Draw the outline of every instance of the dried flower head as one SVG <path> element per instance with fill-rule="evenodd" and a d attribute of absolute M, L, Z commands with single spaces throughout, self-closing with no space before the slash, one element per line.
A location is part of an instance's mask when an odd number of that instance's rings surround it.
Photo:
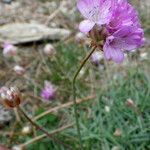
<path fill-rule="evenodd" d="M 24 135 L 32 133 L 31 132 L 31 126 L 27 125 L 29 126 L 24 126 L 22 130 L 22 132 Z"/>
<path fill-rule="evenodd" d="M 113 134 L 114 136 L 118 137 L 122 135 L 122 132 L 118 127 Z"/>
<path fill-rule="evenodd" d="M 3 87 L 1 88 L 0 89 L 0 103 L 1 101 L 3 105 L 4 104 L 6 107 L 11 108 L 17 107 L 21 102 L 21 96 L 20 91 L 15 87 L 6 88 L 8 87 Z"/>
<path fill-rule="evenodd" d="M 24 75 L 25 74 L 25 70 L 22 66 L 16 65 L 13 69 L 16 73 L 18 75 Z"/>
<path fill-rule="evenodd" d="M 22 147 L 18 145 L 14 145 L 12 148 L 12 150 L 22 150 Z"/>
<path fill-rule="evenodd" d="M 17 53 L 17 47 L 14 46 L 14 45 L 7 43 L 6 42 L 3 46 L 3 53 L 4 57 L 11 57 L 16 55 Z"/>
<path fill-rule="evenodd" d="M 43 50 L 46 55 L 48 55 L 53 56 L 51 55 L 55 54 L 56 51 L 53 45 L 51 44 L 46 44 Z"/>
<path fill-rule="evenodd" d="M 110 111 L 110 107 L 109 106 L 105 106 L 105 110 L 108 114 Z"/>
<path fill-rule="evenodd" d="M 129 98 L 130 99 L 127 99 L 125 103 L 127 105 L 125 106 L 131 107 L 131 108 L 135 106 L 135 105 L 133 100 Z"/>

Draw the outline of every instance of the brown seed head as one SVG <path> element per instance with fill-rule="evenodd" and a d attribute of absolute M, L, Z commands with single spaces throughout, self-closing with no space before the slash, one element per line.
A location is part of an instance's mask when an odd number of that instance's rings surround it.
<path fill-rule="evenodd" d="M 20 91 L 15 87 L 6 88 L 8 87 L 3 87 L 1 88 L 0 89 L 0 102 L 5 106 L 8 108 L 13 108 L 18 106 L 21 102 L 21 96 Z"/>

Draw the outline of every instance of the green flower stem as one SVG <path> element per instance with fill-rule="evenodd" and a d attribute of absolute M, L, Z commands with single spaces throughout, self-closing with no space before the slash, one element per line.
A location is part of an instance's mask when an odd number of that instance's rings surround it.
<path fill-rule="evenodd" d="M 79 122 L 77 110 L 76 94 L 76 87 L 75 87 L 77 76 L 78 78 L 78 75 L 83 67 L 86 63 L 95 50 L 96 49 L 96 45 L 84 59 L 83 61 L 79 67 L 73 78 L 72 84 L 73 90 L 73 94 L 74 108 L 75 119 L 77 131 L 79 140 L 80 148 L 82 150 L 83 150 L 82 141 L 81 135 Z"/>
<path fill-rule="evenodd" d="M 61 145 L 62 145 L 69 150 L 72 150 L 72 148 L 66 144 L 59 140 L 55 138 L 45 130 L 36 123 L 33 121 L 32 122 L 32 118 L 31 120 L 21 107 L 17 106 L 19 107 L 17 107 L 18 109 L 30 123 L 34 126 L 39 130 L 46 134 L 47 138 L 48 137 L 55 142 Z"/>

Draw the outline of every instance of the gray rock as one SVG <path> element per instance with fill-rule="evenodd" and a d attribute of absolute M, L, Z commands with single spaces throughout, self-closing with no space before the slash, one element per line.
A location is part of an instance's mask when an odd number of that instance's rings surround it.
<path fill-rule="evenodd" d="M 13 1 L 11 0 L 3 0 L 2 2 L 9 4 Z"/>
<path fill-rule="evenodd" d="M 13 23 L 15 24 L 11 24 L 5 25 L 0 27 L 0 43 L 8 42 L 9 43 L 14 44 L 18 44 L 37 41 L 48 39 L 51 40 L 59 40 L 67 38 L 71 33 L 70 30 L 59 28 L 48 28 L 47 26 L 39 24 L 33 23 Z"/>

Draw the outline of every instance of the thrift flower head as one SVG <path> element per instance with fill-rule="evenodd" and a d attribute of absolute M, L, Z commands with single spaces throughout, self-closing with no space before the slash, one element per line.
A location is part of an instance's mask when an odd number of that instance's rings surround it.
<path fill-rule="evenodd" d="M 3 53 L 4 57 L 10 57 L 15 56 L 17 52 L 17 48 L 13 45 L 8 43 L 5 43 L 3 46 Z"/>
<path fill-rule="evenodd" d="M 51 44 L 46 44 L 43 50 L 43 52 L 47 55 L 52 56 L 56 51 L 53 45 Z"/>
<path fill-rule="evenodd" d="M 19 105 L 21 101 L 21 95 L 19 90 L 15 87 L 11 87 L 9 88 L 5 87 L 1 87 L 0 90 L 0 102 L 2 102 L 5 106 L 9 108 L 13 108 Z"/>
<path fill-rule="evenodd" d="M 140 47 L 144 44 L 144 33 L 140 25 L 136 10 L 129 4 L 127 0 L 108 0 L 110 1 L 104 0 L 78 0 L 77 6 L 82 15 L 87 19 L 80 23 L 79 28 L 81 32 L 87 32 L 92 41 L 96 47 L 100 48 L 104 51 L 104 55 L 107 60 L 112 60 L 117 63 L 121 63 L 124 59 L 124 53 L 130 51 L 134 50 Z"/>
<path fill-rule="evenodd" d="M 16 65 L 13 69 L 16 73 L 18 75 L 24 75 L 25 74 L 25 70 L 22 66 Z"/>
<path fill-rule="evenodd" d="M 40 94 L 43 99 L 47 101 L 53 99 L 55 95 L 55 90 L 53 86 L 50 82 L 46 81 L 45 80 L 45 84 L 44 87 L 41 92 L 41 94 Z"/>

